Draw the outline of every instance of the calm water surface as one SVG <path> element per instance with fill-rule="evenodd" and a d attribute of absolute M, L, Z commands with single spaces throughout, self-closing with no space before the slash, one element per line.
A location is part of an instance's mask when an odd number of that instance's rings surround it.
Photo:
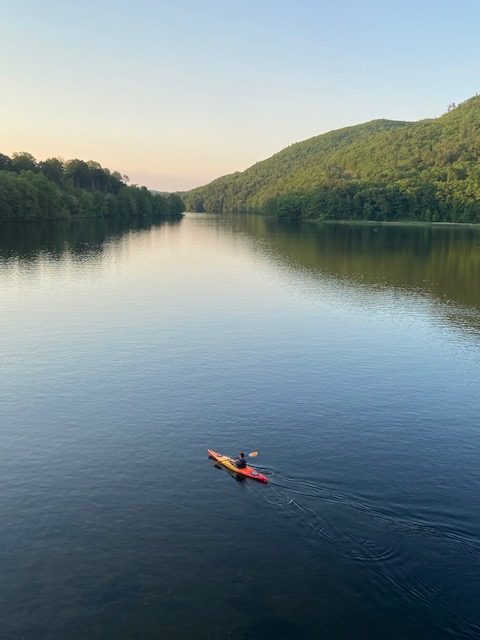
<path fill-rule="evenodd" d="M 478 638 L 480 633 L 480 231 L 474 229 L 304 225 L 244 217 L 187 216 L 181 222 L 126 227 L 96 223 L 0 227 L 0 638 L 13 639 L 214 639 L 415 639 Z M 258 464 L 271 480 L 269 486 L 237 481 L 206 459 L 208 447 L 227 453 L 259 449 Z"/>

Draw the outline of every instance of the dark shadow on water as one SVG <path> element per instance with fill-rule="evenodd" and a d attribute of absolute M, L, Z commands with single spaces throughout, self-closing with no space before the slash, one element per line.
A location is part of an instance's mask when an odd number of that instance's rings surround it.
<path fill-rule="evenodd" d="M 313 277 L 327 277 L 343 282 L 366 287 L 370 292 L 395 291 L 424 296 L 445 305 L 444 313 L 455 324 L 480 330 L 480 228 L 471 226 L 393 225 L 314 223 L 284 221 L 244 215 L 232 216 L 230 224 L 236 231 L 246 233 L 259 245 L 260 251 L 289 268 L 293 272 L 300 271 Z M 463 312 L 473 310 L 473 315 Z"/>
<path fill-rule="evenodd" d="M 248 479 L 243 476 L 237 474 L 232 471 L 230 471 L 217 463 L 212 461 L 212 465 L 214 468 L 223 472 L 230 476 L 232 479 L 240 483 L 242 483 L 246 481 Z"/>
<path fill-rule="evenodd" d="M 55 260 L 67 255 L 82 259 L 101 255 L 109 242 L 117 240 L 128 233 L 145 231 L 162 226 L 172 226 L 177 225 L 181 222 L 181 218 L 161 219 L 148 219 L 132 218 L 124 220 L 114 219 L 71 221 L 48 221 L 28 223 L 0 223 L 0 262 L 15 259 L 25 262 L 35 261 L 39 256 L 47 257 Z"/>

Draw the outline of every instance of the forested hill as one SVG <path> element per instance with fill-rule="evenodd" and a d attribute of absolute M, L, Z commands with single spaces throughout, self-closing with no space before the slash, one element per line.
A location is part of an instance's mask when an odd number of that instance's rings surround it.
<path fill-rule="evenodd" d="M 318 219 L 414 220 L 458 222 L 480 222 L 480 97 L 475 96 L 438 118 L 411 123 L 380 120 L 327 133 L 293 145 L 242 172 L 223 177 L 186 194 L 186 206 L 190 210 L 220 212 L 259 212 L 280 217 Z"/>
<path fill-rule="evenodd" d="M 182 199 L 176 194 L 164 195 L 154 194 L 145 187 L 126 185 L 128 178 L 117 172 L 113 172 L 92 161 L 86 162 L 76 159 L 65 162 L 57 158 L 51 158 L 38 163 L 30 153 L 17 153 L 10 157 L 0 153 L 0 220 L 16 221 L 42 219 L 107 218 L 139 217 L 143 218 L 180 216 L 185 209 Z"/>

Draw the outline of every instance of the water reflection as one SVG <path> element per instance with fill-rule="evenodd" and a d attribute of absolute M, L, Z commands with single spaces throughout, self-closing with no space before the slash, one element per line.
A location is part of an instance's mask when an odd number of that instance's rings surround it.
<path fill-rule="evenodd" d="M 253 216 L 234 216 L 229 220 L 233 230 L 249 234 L 263 253 L 294 270 L 299 270 L 314 276 L 322 275 L 353 284 L 367 286 L 371 292 L 391 290 L 423 296 L 443 305 L 442 314 L 459 327 L 480 329 L 480 231 L 479 227 L 406 226 L 379 226 L 360 224 L 318 224 L 280 221 Z"/>
<path fill-rule="evenodd" d="M 210 227 L 215 226 L 225 242 L 235 238 L 247 238 L 257 252 L 293 270 L 315 277 L 319 275 L 333 278 L 337 281 L 366 286 L 372 292 L 388 289 L 424 296 L 443 305 L 442 315 L 458 326 L 480 329 L 480 228 L 463 226 L 397 226 L 354 224 L 316 224 L 273 220 L 257 216 L 236 215 L 228 217 L 207 216 Z M 148 231 L 154 228 L 179 225 L 180 220 L 150 221 L 138 220 L 105 220 L 24 224 L 6 223 L 0 224 L 0 262 L 35 262 L 39 257 L 57 260 L 67 255 L 82 260 L 101 257 L 107 245 L 129 234 Z M 200 226 L 190 230 L 201 237 L 204 230 Z"/>
<path fill-rule="evenodd" d="M 297 267 L 343 279 L 349 279 L 380 287 L 388 286 L 425 292 L 445 302 L 452 301 L 467 307 L 480 308 L 480 229 L 473 227 L 389 226 L 291 223 L 253 217 L 242 220 L 235 219 L 234 225 L 246 228 L 250 234 L 267 242 L 266 249 Z"/>
<path fill-rule="evenodd" d="M 104 251 L 106 244 L 119 239 L 127 233 L 147 231 L 162 226 L 174 226 L 179 224 L 182 219 L 155 220 L 157 221 L 137 219 L 121 220 L 109 220 L 62 221 L 33 223 L 0 223 L 0 262 L 13 260 L 28 261 L 34 261 L 40 257 L 46 257 L 56 260 L 68 255 L 84 259 L 91 257 L 97 257 Z"/>

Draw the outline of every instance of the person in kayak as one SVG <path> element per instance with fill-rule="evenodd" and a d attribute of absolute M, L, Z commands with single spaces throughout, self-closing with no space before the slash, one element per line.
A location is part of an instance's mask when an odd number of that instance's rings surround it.
<path fill-rule="evenodd" d="M 246 461 L 244 452 L 240 452 L 240 456 L 234 461 L 237 468 L 241 469 L 247 467 L 247 461 Z"/>

